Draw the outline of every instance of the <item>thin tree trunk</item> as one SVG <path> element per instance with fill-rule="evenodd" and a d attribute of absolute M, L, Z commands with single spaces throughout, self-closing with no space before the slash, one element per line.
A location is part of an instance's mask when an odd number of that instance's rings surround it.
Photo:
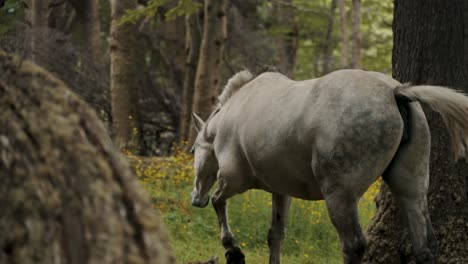
<path fill-rule="evenodd" d="M 278 18 L 280 26 L 286 28 L 286 31 L 280 35 L 278 41 L 280 57 L 279 68 L 280 72 L 293 79 L 295 73 L 296 59 L 297 55 L 298 43 L 298 28 L 295 17 L 295 11 L 293 3 L 293 0 L 285 0 L 284 3 L 274 2 L 274 13 Z"/>
<path fill-rule="evenodd" d="M 196 70 L 199 57 L 201 37 L 201 31 L 200 18 L 201 12 L 190 16 L 186 17 L 186 45 L 185 50 L 187 54 L 183 87 L 182 108 L 179 129 L 179 141 L 184 142 L 188 140 L 190 128 L 191 116 L 192 109 Z"/>
<path fill-rule="evenodd" d="M 49 28 L 55 29 L 60 31 L 65 32 L 65 27 L 68 19 L 71 14 L 70 10 L 70 6 L 68 2 L 64 1 L 65 2 L 58 2 L 53 4 L 49 11 L 49 15 L 48 24 Z"/>
<path fill-rule="evenodd" d="M 323 64 L 323 68 L 322 75 L 324 75 L 330 72 L 330 64 L 332 60 L 332 55 L 333 47 L 331 47 L 332 43 L 332 36 L 334 20 L 334 15 L 337 4 L 337 0 L 332 0 L 330 6 L 330 13 L 328 19 L 328 23 L 325 37 L 323 47 L 323 58 L 322 60 Z"/>
<path fill-rule="evenodd" d="M 465 31 L 468 27 L 468 2 L 464 0 L 445 1 L 431 0 L 395 0 L 393 28 L 394 32 L 393 73 L 395 78 L 401 82 L 410 82 L 414 84 L 427 84 L 447 86 L 468 92 L 468 57 L 463 55 L 468 53 L 468 35 Z M 439 263 L 468 263 L 468 167 L 464 161 L 455 162 L 449 150 L 448 137 L 445 126 L 440 117 L 430 109 L 425 108 L 431 132 L 431 141 L 430 178 L 428 200 L 429 212 L 436 236 L 439 242 Z M 366 258 L 372 263 L 398 264 L 403 263 L 414 263 L 406 233 L 402 231 L 398 209 L 393 197 L 385 184 L 376 200 L 378 209 L 368 230 L 369 246 Z"/>
<path fill-rule="evenodd" d="M 78 264 L 99 263 L 105 264 L 122 263 L 149 263 L 166 264 L 175 263 L 164 227 L 122 156 L 114 149 L 105 129 L 93 110 L 88 106 L 63 83 L 44 70 L 28 61 L 23 61 L 0 51 L 0 109 L 0 211 L 0 263 L 35 263 L 39 264 L 60 263 Z"/>
<path fill-rule="evenodd" d="M 91 61 L 95 61 L 97 65 L 101 62 L 98 59 L 102 57 L 101 50 L 100 24 L 99 13 L 99 1 L 93 0 L 71 0 L 72 3 L 76 11 L 77 17 L 80 23 L 81 32 L 83 41 L 83 50 L 85 54 Z"/>
<path fill-rule="evenodd" d="M 347 68 L 348 66 L 348 41 L 347 28 L 346 9 L 345 0 L 338 0 L 339 11 L 340 15 L 340 20 L 341 40 L 341 63 L 342 68 Z"/>
<path fill-rule="evenodd" d="M 128 23 L 120 24 L 120 19 L 127 9 L 133 9 L 137 7 L 137 0 L 111 0 L 111 14 L 112 18 L 111 27 L 110 56 L 111 54 L 111 91 L 112 117 L 114 137 L 114 141 L 117 148 L 122 149 L 127 149 L 133 152 L 139 152 L 139 138 L 137 134 L 140 129 L 138 120 L 137 107 L 137 91 L 138 87 L 144 85 L 143 66 L 144 68 L 144 50 L 142 46 L 142 42 L 138 40 L 138 25 Z"/>
<path fill-rule="evenodd" d="M 186 45 L 186 21 L 183 16 L 180 16 L 175 19 L 169 21 L 165 21 L 159 26 L 164 39 L 167 43 L 167 47 L 162 51 L 167 59 L 170 66 L 168 70 L 168 76 L 172 83 L 171 87 L 175 92 L 177 94 L 183 94 L 183 84 L 187 53 L 184 49 Z"/>
<path fill-rule="evenodd" d="M 33 0 L 31 3 L 31 8 L 30 15 L 32 32 L 31 33 L 31 48 L 32 54 L 31 58 L 36 62 L 46 67 L 49 55 L 48 44 L 49 39 L 48 38 L 49 32 L 48 27 L 49 9 L 48 5 L 50 0 Z"/>
<path fill-rule="evenodd" d="M 196 74 L 195 83 L 195 87 L 192 110 L 205 120 L 208 117 L 217 101 L 219 81 L 219 70 L 222 59 L 224 47 L 224 43 L 227 37 L 227 25 L 226 12 L 227 0 L 206 0 L 204 7 L 204 20 L 203 33 L 198 64 Z M 189 141 L 193 141 L 196 135 L 194 129 L 190 129 Z"/>
<path fill-rule="evenodd" d="M 360 15 L 361 0 L 352 0 L 352 37 L 351 35 L 352 41 L 351 67 L 357 69 L 361 67 L 361 60 L 360 56 L 361 50 L 360 52 L 361 46 L 360 24 L 360 20 L 361 14 Z"/>

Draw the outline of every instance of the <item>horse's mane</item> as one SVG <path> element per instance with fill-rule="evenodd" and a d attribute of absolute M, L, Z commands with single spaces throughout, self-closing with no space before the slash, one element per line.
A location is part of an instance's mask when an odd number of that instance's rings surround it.
<path fill-rule="evenodd" d="M 239 72 L 238 72 L 229 79 L 221 94 L 218 98 L 219 99 L 219 103 L 221 106 L 225 104 L 232 96 L 246 84 L 251 81 L 255 77 L 249 70 L 245 69 Z"/>

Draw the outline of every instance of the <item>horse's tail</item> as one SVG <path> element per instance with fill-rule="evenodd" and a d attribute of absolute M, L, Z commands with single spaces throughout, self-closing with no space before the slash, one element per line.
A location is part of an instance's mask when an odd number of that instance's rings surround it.
<path fill-rule="evenodd" d="M 395 88 L 394 92 L 397 102 L 402 103 L 413 101 L 418 101 L 427 105 L 440 114 L 447 128 L 455 160 L 466 155 L 468 143 L 468 97 L 464 94 L 458 91 L 444 87 L 423 85 L 419 86 L 413 86 L 406 84 Z"/>

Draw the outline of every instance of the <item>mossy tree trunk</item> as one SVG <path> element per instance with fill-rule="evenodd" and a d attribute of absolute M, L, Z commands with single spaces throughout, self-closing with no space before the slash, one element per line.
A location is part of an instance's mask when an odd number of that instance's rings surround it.
<path fill-rule="evenodd" d="M 175 262 L 170 250 L 164 228 L 122 156 L 114 149 L 105 129 L 98 119 L 94 111 L 69 90 L 64 84 L 34 64 L 0 52 L 0 224 L 0 263 L 67 263 L 71 264 L 102 263 L 145 263 L 166 264 Z"/>
<path fill-rule="evenodd" d="M 206 0 L 204 6 L 204 15 L 203 32 L 198 63 L 195 80 L 195 85 L 192 110 L 205 120 L 208 117 L 217 102 L 218 89 L 219 85 L 219 69 L 221 64 L 224 48 L 224 43 L 227 37 L 227 21 L 226 14 L 227 0 Z M 190 132 L 189 141 L 193 141 L 197 133 L 192 129 Z"/>
<path fill-rule="evenodd" d="M 464 0 L 443 1 L 435 0 L 395 0 L 393 29 L 394 33 L 393 70 L 394 77 L 401 82 L 410 82 L 414 84 L 427 84 L 447 86 L 468 92 L 468 27 L 468 2 Z M 455 162 L 449 150 L 449 139 L 444 125 L 440 117 L 429 109 L 425 108 L 431 132 L 431 142 L 430 179 L 428 201 L 430 217 L 439 243 L 439 263 L 468 263 L 468 165 L 463 161 Z M 414 263 L 410 243 L 400 221 L 399 210 L 388 188 L 384 185 L 376 200 L 377 204 L 377 212 L 368 230 L 369 247 L 366 258 L 369 263 L 395 264 L 400 263 Z"/>
<path fill-rule="evenodd" d="M 139 118 L 137 113 L 138 87 L 144 86 L 144 53 L 143 44 L 139 37 L 138 23 L 134 24 L 130 23 L 121 24 L 121 19 L 127 9 L 135 9 L 137 6 L 137 0 L 111 0 L 111 36 L 110 45 L 111 67 L 111 94 L 112 116 L 114 143 L 118 149 L 127 149 L 133 152 L 139 153 L 139 137 L 138 132 L 141 130 L 138 123 Z"/>

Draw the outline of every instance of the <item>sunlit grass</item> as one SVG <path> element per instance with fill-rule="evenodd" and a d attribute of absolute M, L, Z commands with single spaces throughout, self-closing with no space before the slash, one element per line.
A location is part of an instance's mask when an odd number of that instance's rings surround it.
<path fill-rule="evenodd" d="M 224 250 L 220 243 L 218 225 L 214 211 L 210 206 L 204 209 L 193 208 L 190 204 L 190 195 L 193 180 L 192 165 L 192 157 L 180 151 L 176 151 L 174 157 L 155 159 L 144 159 L 137 157 L 130 157 L 131 162 L 140 181 L 151 196 L 152 202 L 155 209 L 161 211 L 165 223 L 169 230 L 171 243 L 179 264 L 197 260 L 208 260 L 212 255 L 224 259 Z M 323 201 L 313 202 L 298 199 L 294 199 L 290 210 L 288 227 L 282 249 L 282 263 L 302 263 L 306 264 L 319 263 L 342 263 L 338 236 L 328 217 L 327 211 Z M 253 190 L 228 200 L 230 226 L 239 244 L 246 255 L 246 263 L 267 263 L 269 254 L 266 238 L 270 220 L 271 208 L 271 194 L 261 191 Z M 379 190 L 378 183 L 372 186 L 359 202 L 361 225 L 366 228 L 375 210 L 373 199 Z"/>

